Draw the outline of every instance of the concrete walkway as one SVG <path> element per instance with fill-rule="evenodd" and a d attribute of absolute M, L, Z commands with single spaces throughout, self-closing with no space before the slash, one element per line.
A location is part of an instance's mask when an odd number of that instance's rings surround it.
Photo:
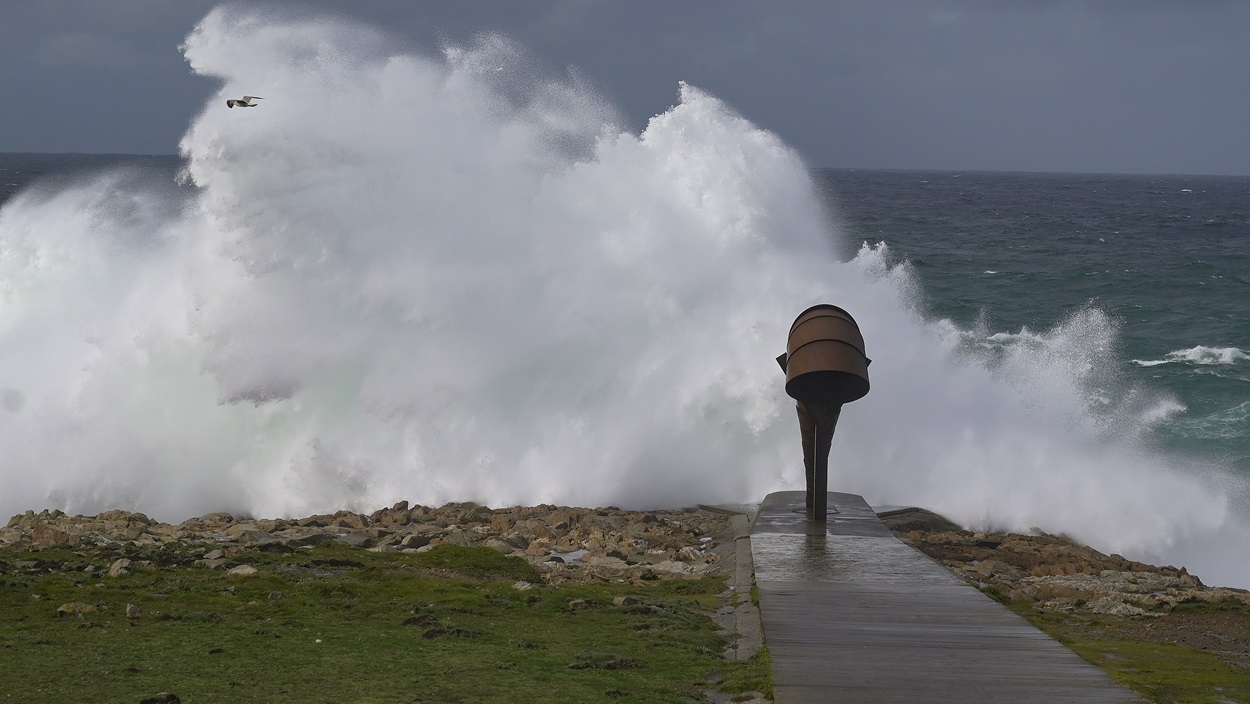
<path fill-rule="evenodd" d="M 877 704 L 927 702 L 1032 704 L 1068 702 L 1141 704 L 1142 699 L 1110 677 L 923 554 L 895 538 L 859 495 L 828 493 L 829 519 L 824 527 L 802 514 L 804 492 L 780 492 L 767 495 L 754 520 L 750 541 L 765 641 L 773 661 L 775 704 L 861 702 Z"/>

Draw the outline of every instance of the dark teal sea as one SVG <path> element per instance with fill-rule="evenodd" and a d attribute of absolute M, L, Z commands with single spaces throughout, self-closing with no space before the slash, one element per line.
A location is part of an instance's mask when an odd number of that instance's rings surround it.
<path fill-rule="evenodd" d="M 1104 350 L 1120 374 L 1089 390 L 1091 396 L 1136 394 L 1153 398 L 1156 418 L 1145 441 L 1165 450 L 1216 462 L 1250 478 L 1250 177 L 820 170 L 816 176 L 848 241 L 886 242 L 895 258 L 911 262 L 923 291 L 920 305 L 928 318 L 945 318 L 973 333 L 971 344 L 1007 347 L 1055 328 L 1090 306 L 1104 312 L 1117 329 L 1112 347 Z"/>

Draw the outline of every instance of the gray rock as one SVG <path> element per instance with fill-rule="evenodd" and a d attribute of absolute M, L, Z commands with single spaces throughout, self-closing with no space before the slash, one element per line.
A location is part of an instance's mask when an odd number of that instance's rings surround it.
<path fill-rule="evenodd" d="M 329 541 L 334 540 L 335 536 L 331 534 L 323 533 L 313 533 L 291 538 L 287 538 L 285 544 L 291 547 L 317 546 Z"/>
<path fill-rule="evenodd" d="M 515 549 L 505 541 L 495 537 L 491 537 L 483 541 L 481 546 L 493 549 L 503 554 L 511 554 Z"/>
<path fill-rule="evenodd" d="M 334 539 L 340 543 L 353 547 L 359 547 L 363 548 L 372 547 L 374 543 L 373 539 L 365 535 L 352 533 L 338 536 Z"/>
<path fill-rule="evenodd" d="M 125 558 L 121 558 L 113 562 L 108 572 L 109 576 L 114 578 L 126 575 L 130 573 L 131 560 Z"/>
<path fill-rule="evenodd" d="M 1086 604 L 1086 608 L 1093 613 L 1123 616 L 1144 616 L 1148 613 L 1145 609 L 1129 604 L 1111 594 L 1092 600 Z"/>
<path fill-rule="evenodd" d="M 247 544 L 263 544 L 275 542 L 279 540 L 276 536 L 263 530 L 255 529 L 248 529 L 239 532 L 235 538 L 238 541 Z"/>
<path fill-rule="evenodd" d="M 704 556 L 703 554 L 699 549 L 692 546 L 685 546 L 680 549 L 676 555 L 677 559 L 686 562 L 695 562 L 701 560 Z"/>
<path fill-rule="evenodd" d="M 404 537 L 400 543 L 401 547 L 407 549 L 416 549 L 428 545 L 431 539 L 431 535 L 413 534 Z"/>
<path fill-rule="evenodd" d="M 453 529 L 443 537 L 442 542 L 446 542 L 461 546 L 469 546 L 482 537 L 478 534 L 473 533 L 460 529 Z"/>
<path fill-rule="evenodd" d="M 255 575 L 258 571 L 254 566 L 244 564 L 246 565 L 240 565 L 228 570 L 228 574 L 242 576 Z"/>
<path fill-rule="evenodd" d="M 629 567 L 624 561 L 618 558 L 596 555 L 587 555 L 582 558 L 582 562 L 590 567 L 603 569 L 616 570 L 622 570 Z"/>

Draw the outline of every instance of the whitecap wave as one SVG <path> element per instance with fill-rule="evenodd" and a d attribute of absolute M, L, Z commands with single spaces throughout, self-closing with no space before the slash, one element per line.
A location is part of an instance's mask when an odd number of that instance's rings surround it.
<path fill-rule="evenodd" d="M 884 246 L 864 247 L 847 263 L 803 161 L 777 138 L 691 85 L 637 135 L 621 128 L 609 103 L 578 80 L 541 71 L 512 41 L 494 35 L 429 56 L 366 27 L 324 19 L 289 20 L 235 6 L 212 11 L 188 38 L 184 50 L 194 70 L 222 81 L 182 140 L 188 187 L 179 193 L 105 176 L 46 197 L 21 196 L 0 209 L 0 433 L 0 512 L 54 506 L 75 513 L 130 507 L 168 521 L 217 510 L 272 516 L 455 500 L 651 507 L 758 500 L 767 491 L 803 486 L 797 426 L 774 361 L 794 315 L 816 302 L 834 302 L 856 315 L 873 359 L 871 394 L 845 409 L 834 443 L 830 486 L 882 504 L 927 506 L 969 526 L 1061 531 L 1106 551 L 1188 565 L 1206 579 L 1250 586 L 1250 567 L 1200 553 L 1244 554 L 1244 520 L 1233 509 L 1246 490 L 1217 474 L 1201 475 L 1145 448 L 1142 435 L 1170 411 L 1165 397 L 1132 388 L 1116 373 L 1118 327 L 1096 308 L 1082 309 L 1051 330 L 998 333 L 924 319 L 916 274 Z M 263 106 L 226 111 L 224 98 L 245 93 L 266 95 Z"/>
<path fill-rule="evenodd" d="M 1217 347 L 1197 346 L 1188 349 L 1169 352 L 1162 360 L 1131 360 L 1135 364 L 1145 367 L 1156 366 L 1171 363 L 1183 363 L 1197 365 L 1233 365 L 1250 359 L 1250 353 L 1235 347 Z"/>
<path fill-rule="evenodd" d="M 1239 349 L 1230 347 L 1220 348 L 1198 346 L 1190 349 L 1171 352 L 1166 356 L 1169 361 L 1182 361 L 1197 364 L 1210 365 L 1208 364 L 1223 365 L 1235 364 L 1243 361 L 1250 360 L 1250 353 Z"/>

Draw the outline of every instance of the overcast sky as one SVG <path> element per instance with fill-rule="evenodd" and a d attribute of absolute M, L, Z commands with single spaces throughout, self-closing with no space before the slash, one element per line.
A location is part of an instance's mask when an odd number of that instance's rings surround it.
<path fill-rule="evenodd" d="M 613 101 L 635 130 L 674 102 L 683 79 L 720 97 L 758 125 L 777 133 L 813 166 L 860 168 L 1250 174 L 1250 2 L 1215 0 L 986 1 L 952 0 L 372 0 L 352 3 L 311 0 L 289 4 L 305 15 L 322 7 L 381 26 L 433 54 L 441 37 L 459 40 L 488 29 L 509 34 L 557 70 L 572 66 Z M 0 151 L 175 153 L 180 135 L 217 86 L 191 74 L 176 46 L 216 2 L 201 0 L 0 0 Z"/>

